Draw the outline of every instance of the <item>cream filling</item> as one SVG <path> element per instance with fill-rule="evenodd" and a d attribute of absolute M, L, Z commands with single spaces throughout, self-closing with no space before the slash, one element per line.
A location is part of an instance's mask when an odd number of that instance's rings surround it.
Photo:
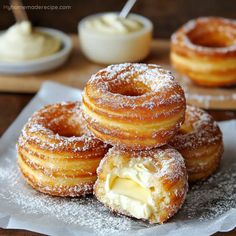
<path fill-rule="evenodd" d="M 106 195 L 110 202 L 119 207 L 123 211 L 127 212 L 132 216 L 136 218 L 143 219 L 148 219 L 154 211 L 155 207 L 155 204 L 152 197 L 152 193 L 150 189 L 150 180 L 152 173 L 144 164 L 140 163 L 136 163 L 131 167 L 125 167 L 121 169 L 114 168 L 111 173 L 107 175 L 105 185 L 105 189 Z"/>
<path fill-rule="evenodd" d="M 94 31 L 111 35 L 116 34 L 123 34 L 121 35 L 127 34 L 131 32 L 137 31 L 144 27 L 143 26 L 139 21 L 138 21 L 128 17 L 126 18 L 120 18 L 117 14 L 111 13 L 107 14 L 104 14 L 93 18 L 85 22 L 85 27 L 93 31 Z"/>
<path fill-rule="evenodd" d="M 46 33 L 34 30 L 30 22 L 26 21 L 20 22 L 22 23 L 17 23 L 9 28 L 6 32 L 0 35 L 0 60 L 2 61 L 15 62 L 19 62 L 34 59 L 36 59 L 50 55 L 56 52 L 60 49 L 61 45 L 60 40 Z"/>

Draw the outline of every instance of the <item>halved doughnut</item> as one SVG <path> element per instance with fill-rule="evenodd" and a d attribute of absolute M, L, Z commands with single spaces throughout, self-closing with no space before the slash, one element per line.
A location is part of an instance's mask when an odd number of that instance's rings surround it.
<path fill-rule="evenodd" d="M 180 153 L 174 149 L 167 146 L 164 147 L 142 151 L 122 150 L 115 147 L 109 150 L 100 164 L 98 170 L 98 178 L 94 186 L 94 192 L 99 201 L 115 212 L 139 219 L 146 220 L 152 223 L 162 223 L 167 220 L 179 210 L 184 202 L 188 187 L 187 174 L 183 158 Z"/>

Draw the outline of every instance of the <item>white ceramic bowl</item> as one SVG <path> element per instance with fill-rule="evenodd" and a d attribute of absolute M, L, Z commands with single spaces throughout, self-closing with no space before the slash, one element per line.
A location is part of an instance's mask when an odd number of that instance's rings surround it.
<path fill-rule="evenodd" d="M 33 74 L 40 73 L 55 69 L 56 68 L 62 65 L 68 58 L 72 48 L 72 43 L 70 37 L 68 36 L 64 33 L 60 31 L 53 29 L 41 27 L 36 27 L 36 30 L 48 33 L 54 37 L 58 38 L 61 42 L 62 45 L 60 50 L 57 52 L 51 55 L 37 59 L 27 61 L 17 62 L 1 62 L 0 60 L 0 73 L 3 74 L 13 74 L 17 75 L 24 74 Z"/>
<path fill-rule="evenodd" d="M 137 62 L 143 60 L 149 54 L 152 38 L 152 31 L 153 27 L 152 22 L 148 19 L 140 15 L 134 14 L 130 14 L 129 17 L 142 23 L 144 25 L 140 30 L 128 33 L 129 34 L 115 35 L 107 34 L 94 31 L 85 27 L 85 22 L 94 18 L 109 13 L 100 13 L 86 17 L 79 23 L 78 28 L 79 35 L 80 47 L 85 56 L 92 61 L 98 63 L 107 64 L 129 62 Z"/>

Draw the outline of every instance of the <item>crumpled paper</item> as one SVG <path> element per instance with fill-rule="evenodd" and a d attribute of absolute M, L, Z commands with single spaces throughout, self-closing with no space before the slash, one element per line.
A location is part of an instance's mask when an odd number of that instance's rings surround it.
<path fill-rule="evenodd" d="M 179 213 L 163 225 L 151 225 L 147 223 L 122 216 L 112 214 L 92 196 L 81 198 L 60 198 L 47 196 L 34 190 L 28 185 L 24 181 L 21 177 L 16 164 L 16 154 L 15 145 L 18 137 L 23 126 L 32 113 L 46 104 L 64 101 L 77 100 L 81 100 L 81 91 L 71 88 L 50 82 L 45 82 L 38 93 L 26 107 L 2 137 L 0 143 L 0 227 L 5 228 L 12 228 L 25 229 L 51 235 L 112 235 L 176 235 L 189 235 L 193 236 L 208 235 L 212 234 L 218 231 L 230 231 L 236 226 L 236 120 L 227 121 L 219 123 L 224 136 L 225 150 L 220 170 L 206 181 L 190 186 L 186 201 Z"/>

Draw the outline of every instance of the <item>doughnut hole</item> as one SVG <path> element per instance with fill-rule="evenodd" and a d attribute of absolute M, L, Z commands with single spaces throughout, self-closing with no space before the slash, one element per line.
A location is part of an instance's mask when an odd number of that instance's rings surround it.
<path fill-rule="evenodd" d="M 79 137 L 83 135 L 84 134 L 84 130 L 82 129 L 82 125 L 80 125 L 78 120 L 80 119 L 81 121 L 80 117 L 74 117 L 69 114 L 59 114 L 59 116 L 50 116 L 52 117 L 51 119 L 47 119 L 44 125 L 45 125 L 45 127 L 49 129 L 52 133 L 56 135 L 57 133 L 59 136 L 70 137 Z"/>
<path fill-rule="evenodd" d="M 149 87 L 142 82 L 141 81 L 133 80 L 121 80 L 119 85 L 118 87 L 116 82 L 112 83 L 110 83 L 109 88 L 109 92 L 126 96 L 130 96 L 134 97 L 141 96 L 151 91 Z"/>
<path fill-rule="evenodd" d="M 200 26 L 196 27 L 187 34 L 187 36 L 192 43 L 198 46 L 215 48 L 228 47 L 236 43 L 236 33 L 233 33 L 231 29 L 226 30 L 215 25 L 211 27 L 202 25 Z"/>

